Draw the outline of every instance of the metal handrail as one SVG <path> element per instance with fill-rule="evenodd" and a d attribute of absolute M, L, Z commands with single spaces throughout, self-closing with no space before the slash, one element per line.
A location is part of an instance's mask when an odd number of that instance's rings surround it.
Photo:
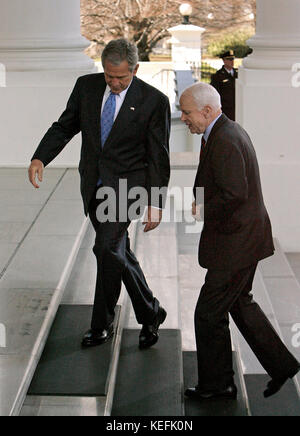
<path fill-rule="evenodd" d="M 174 69 L 165 69 L 167 68 L 163 69 L 153 75 L 152 78 L 153 78 L 160 74 L 164 72 L 174 72 Z"/>

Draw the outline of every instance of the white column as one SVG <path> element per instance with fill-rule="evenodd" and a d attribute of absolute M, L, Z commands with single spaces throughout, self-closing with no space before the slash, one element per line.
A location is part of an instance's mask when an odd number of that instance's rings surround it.
<path fill-rule="evenodd" d="M 190 70 L 192 66 L 201 68 L 201 61 L 202 55 L 201 51 L 202 43 L 202 35 L 205 30 L 204 28 L 190 24 L 182 24 L 168 29 L 172 36 L 170 41 L 172 45 L 172 66 L 173 70 Z M 196 135 L 191 135 L 186 126 L 181 123 L 174 123 L 173 128 L 174 131 L 172 136 L 175 149 L 172 151 L 195 151 L 199 152 L 200 148 L 200 138 Z"/>
<path fill-rule="evenodd" d="M 6 70 L 14 72 L 56 70 L 91 70 L 94 66 L 92 61 L 82 52 L 90 43 L 80 35 L 80 0 L 1 0 L 0 13 L 0 57 L 1 63 L 6 65 Z"/>
<path fill-rule="evenodd" d="M 300 192 L 300 125 L 299 121 L 300 107 L 300 83 L 298 71 L 300 67 L 300 0 L 257 0 L 257 23 L 256 34 L 248 42 L 253 49 L 253 54 L 244 59 L 243 64 L 239 71 L 239 78 L 237 82 L 237 119 L 246 129 L 253 140 L 260 164 L 263 183 L 263 189 L 273 225 L 274 233 L 286 251 L 300 251 L 300 204 L 299 200 Z"/>
<path fill-rule="evenodd" d="M 255 69 L 290 70 L 292 62 L 299 61 L 300 51 L 300 2 L 297 0 L 257 0 L 257 14 L 256 33 L 248 42 L 254 50 L 253 54 L 244 60 L 244 68 Z"/>
<path fill-rule="evenodd" d="M 11 166 L 27 166 L 34 150 L 45 132 L 64 110 L 68 98 L 77 78 L 82 75 L 88 74 L 97 71 L 94 63 L 83 51 L 90 44 L 80 33 L 80 0 L 1 0 L 0 7 L 0 165 Z M 79 138 L 71 144 L 53 164 L 58 165 L 77 165 L 80 147 Z"/>

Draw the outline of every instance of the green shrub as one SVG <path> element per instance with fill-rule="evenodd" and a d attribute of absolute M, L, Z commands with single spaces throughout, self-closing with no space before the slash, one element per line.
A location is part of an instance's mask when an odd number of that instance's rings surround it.
<path fill-rule="evenodd" d="M 199 78 L 200 81 L 211 84 L 210 83 L 211 81 L 211 76 L 216 73 L 217 70 L 209 65 L 208 63 L 204 62 L 202 62 L 201 65 L 201 75 Z"/>
<path fill-rule="evenodd" d="M 230 50 L 234 50 L 236 58 L 243 58 L 247 56 L 252 51 L 246 42 L 254 33 L 242 31 L 237 31 L 230 34 L 227 34 L 220 38 L 211 41 L 208 46 L 207 51 L 208 55 L 214 57 L 218 57 L 225 51 Z"/>

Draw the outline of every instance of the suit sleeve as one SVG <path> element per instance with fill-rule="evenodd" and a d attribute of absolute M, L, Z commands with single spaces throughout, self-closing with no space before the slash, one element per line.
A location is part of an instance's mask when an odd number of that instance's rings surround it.
<path fill-rule="evenodd" d="M 214 178 L 214 182 L 218 189 L 217 193 L 205 204 L 204 217 L 205 221 L 216 221 L 223 222 L 229 220 L 232 215 L 235 211 L 248 197 L 248 183 L 246 171 L 246 166 L 244 158 L 238 147 L 231 144 L 226 144 L 221 150 L 217 150 L 212 158 L 212 167 Z"/>
<path fill-rule="evenodd" d="M 154 112 L 149 122 L 147 136 L 147 175 L 148 205 L 160 208 L 164 208 L 166 202 L 168 183 L 169 185 L 170 171 L 169 145 L 170 131 L 170 121 L 171 120 L 169 99 L 165 97 L 161 99 Z"/>
<path fill-rule="evenodd" d="M 79 79 L 78 79 L 68 101 L 66 108 L 58 120 L 59 121 L 53 123 L 41 141 L 31 160 L 38 159 L 42 161 L 45 166 L 49 164 L 63 149 L 74 136 L 79 133 L 80 129 L 79 102 Z"/>

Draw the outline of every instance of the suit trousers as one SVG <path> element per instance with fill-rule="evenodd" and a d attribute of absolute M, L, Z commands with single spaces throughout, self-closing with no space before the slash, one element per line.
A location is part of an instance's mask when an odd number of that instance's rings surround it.
<path fill-rule="evenodd" d="M 152 324 L 154 319 L 158 312 L 159 302 L 154 296 L 147 283 L 138 261 L 130 248 L 130 242 L 128 234 L 128 228 L 131 221 L 123 222 L 99 222 L 96 215 L 97 208 L 102 200 L 96 199 L 96 191 L 89 205 L 89 216 L 96 233 L 95 244 L 93 249 L 97 262 L 97 274 L 95 294 L 91 325 L 91 329 L 101 330 L 105 329 L 113 322 L 115 313 L 115 308 L 120 295 L 122 280 L 130 297 L 138 324 Z"/>
<path fill-rule="evenodd" d="M 256 263 L 237 272 L 218 270 L 208 270 L 206 276 L 195 311 L 195 326 L 199 377 L 198 386 L 200 390 L 216 390 L 223 389 L 233 382 L 232 348 L 229 324 L 229 313 L 263 367 L 272 378 L 285 378 L 298 366 L 298 362 L 288 350 L 279 337 L 268 319 L 259 306 L 253 299 L 251 292 L 257 265 Z"/>

